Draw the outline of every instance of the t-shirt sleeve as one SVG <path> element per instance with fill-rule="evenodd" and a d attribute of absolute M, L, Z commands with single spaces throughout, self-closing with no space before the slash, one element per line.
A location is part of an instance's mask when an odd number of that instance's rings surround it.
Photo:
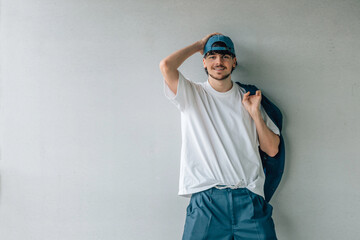
<path fill-rule="evenodd" d="M 264 121 L 269 129 L 273 132 L 278 135 L 280 135 L 280 132 L 278 128 L 267 114 L 263 107 L 262 106 L 261 104 L 260 106 L 260 111 L 264 120 Z"/>
<path fill-rule="evenodd" d="M 192 85 L 190 80 L 186 79 L 180 71 L 179 72 L 179 79 L 177 87 L 177 92 L 175 95 L 169 87 L 165 79 L 163 80 L 164 84 L 164 93 L 167 98 L 181 111 L 183 111 L 189 103 L 189 95 Z"/>

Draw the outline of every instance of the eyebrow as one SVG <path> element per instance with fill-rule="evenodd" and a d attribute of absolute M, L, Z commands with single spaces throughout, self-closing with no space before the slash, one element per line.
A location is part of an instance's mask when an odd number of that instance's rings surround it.
<path fill-rule="evenodd" d="M 208 57 L 211 56 L 217 55 L 226 56 L 230 56 L 231 58 L 231 55 L 226 53 L 227 54 L 223 54 L 215 53 L 213 54 L 209 54 Z"/>

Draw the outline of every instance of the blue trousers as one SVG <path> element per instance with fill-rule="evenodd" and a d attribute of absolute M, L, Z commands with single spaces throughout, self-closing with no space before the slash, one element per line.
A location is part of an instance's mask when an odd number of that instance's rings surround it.
<path fill-rule="evenodd" d="M 261 196 L 256 194 L 245 188 L 232 189 L 228 188 L 220 190 L 216 188 L 212 188 L 207 190 L 193 194 L 186 211 L 187 213 L 182 240 L 261 240 L 276 240 L 275 226 L 271 216 L 273 207 Z"/>

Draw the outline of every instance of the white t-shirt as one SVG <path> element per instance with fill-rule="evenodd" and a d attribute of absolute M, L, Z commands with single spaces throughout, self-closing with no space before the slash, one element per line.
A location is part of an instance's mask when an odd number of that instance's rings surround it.
<path fill-rule="evenodd" d="M 264 185 L 265 177 L 258 148 L 259 144 L 255 123 L 243 105 L 242 100 L 245 90 L 233 81 L 233 88 L 226 92 L 217 92 L 208 82 L 198 83 L 187 80 L 180 71 L 176 96 L 170 89 L 164 79 L 164 94 L 181 111 L 181 123 L 182 141 L 179 186 L 178 195 L 188 197 L 193 193 L 202 191 L 218 185 L 235 185 L 246 188 L 255 193 L 264 197 Z M 274 133 L 279 135 L 279 130 L 260 105 L 260 110 L 265 123 Z"/>

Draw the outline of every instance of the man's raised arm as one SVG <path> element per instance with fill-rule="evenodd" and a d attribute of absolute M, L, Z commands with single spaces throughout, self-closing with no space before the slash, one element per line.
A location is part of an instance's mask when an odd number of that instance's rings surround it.
<path fill-rule="evenodd" d="M 203 54 L 203 50 L 206 43 L 208 39 L 212 36 L 221 33 L 213 33 L 208 35 L 202 39 L 188 46 L 173 53 L 164 59 L 160 61 L 159 67 L 165 80 L 172 92 L 177 93 L 177 87 L 178 83 L 179 75 L 178 69 L 183 62 L 188 58 L 197 52 Z"/>

